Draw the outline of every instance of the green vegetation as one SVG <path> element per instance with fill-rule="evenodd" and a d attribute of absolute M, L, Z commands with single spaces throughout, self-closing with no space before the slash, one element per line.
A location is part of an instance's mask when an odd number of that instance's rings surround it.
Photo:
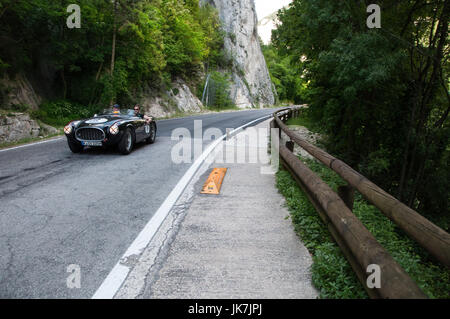
<path fill-rule="evenodd" d="M 18 113 L 29 112 L 30 110 L 30 109 L 29 105 L 23 104 L 12 104 L 8 106 L 3 108 L 3 111 L 18 112 Z"/>
<path fill-rule="evenodd" d="M 309 114 L 305 109 L 301 114 L 301 116 L 294 118 L 290 118 L 285 124 L 290 125 L 303 126 L 309 129 L 309 131 L 316 133 L 320 132 L 320 128 L 316 126 L 316 123 L 312 121 L 310 117 L 307 115 Z"/>
<path fill-rule="evenodd" d="M 230 74 L 226 73 L 223 73 L 216 71 L 211 72 L 205 96 L 205 101 L 203 101 L 209 110 L 214 110 L 235 109 L 237 108 L 230 96 Z M 206 83 L 206 79 L 205 82 L 198 90 L 198 97 L 202 99 L 204 90 Z"/>
<path fill-rule="evenodd" d="M 272 44 L 264 49 L 271 74 L 282 99 L 310 104 L 301 118 L 289 120 L 288 124 L 305 126 L 326 136 L 324 143 L 329 152 L 342 159 L 380 186 L 419 212 L 445 230 L 449 232 L 450 218 L 450 180 L 449 161 L 450 157 L 449 84 L 449 53 L 448 32 L 450 5 L 448 1 L 427 1 L 401 2 L 390 0 L 381 1 L 382 13 L 382 29 L 368 29 L 366 25 L 366 3 L 362 2 L 315 0 L 294 0 L 292 4 L 278 13 L 280 24 L 272 35 Z M 366 294 L 339 248 L 332 240 L 327 229 L 305 195 L 286 170 L 277 174 L 277 185 L 287 201 L 296 231 L 313 255 L 313 281 L 323 298 L 367 298 Z M 411 240 L 377 209 L 365 201 L 360 194 L 356 194 L 354 213 L 430 298 L 450 298 L 450 272 L 427 254 L 424 250 Z M 333 171 L 314 161 L 301 159 L 335 190 L 344 183 Z M 295 88 L 293 93 L 285 88 Z"/>
<path fill-rule="evenodd" d="M 103 109 L 113 101 L 123 105 L 128 105 L 138 102 L 147 88 L 163 91 L 169 90 L 171 81 L 176 78 L 183 78 L 195 88 L 205 67 L 212 69 L 229 64 L 223 51 L 223 37 L 217 12 L 212 6 L 199 6 L 198 0 L 113 0 L 81 0 L 76 2 L 81 8 L 81 29 L 70 29 L 65 25 L 69 14 L 65 11 L 72 0 L 51 1 L 43 0 L 1 0 L 0 7 L 0 77 L 6 72 L 12 77 L 17 72 L 26 73 L 39 90 L 49 99 L 35 115 L 40 119 L 50 124 L 60 124 L 73 115 L 80 115 L 97 108 Z"/>
<path fill-rule="evenodd" d="M 320 292 L 321 298 L 369 298 L 338 246 L 332 239 L 328 230 L 306 196 L 287 171 L 282 170 L 277 173 L 277 186 L 282 194 L 286 197 L 286 202 L 291 214 L 291 218 L 297 233 L 313 256 L 312 279 L 315 286 Z M 450 272 L 443 266 L 438 265 L 432 262 L 429 255 L 414 242 L 405 235 L 387 218 L 375 207 L 367 203 L 360 194 L 357 194 L 354 205 L 354 213 L 381 244 L 408 273 L 425 293 L 431 298 L 450 298 Z M 330 169 L 321 164 L 311 160 L 300 158 L 336 192 L 338 186 L 346 184 L 339 176 Z"/>
<path fill-rule="evenodd" d="M 63 101 L 46 102 L 40 105 L 39 110 L 31 112 L 32 117 L 50 125 L 57 127 L 61 127 L 74 120 L 75 119 L 86 118 L 91 116 L 95 113 L 99 111 L 94 107 L 85 107 L 81 105 L 61 100 Z"/>
<path fill-rule="evenodd" d="M 301 75 L 298 69 L 292 66 L 291 57 L 287 55 L 281 56 L 276 48 L 271 44 L 265 45 L 261 42 L 261 47 L 268 67 L 272 82 L 275 86 L 279 102 L 284 103 L 293 103 L 298 105 L 304 103 L 307 92 L 307 84 Z"/>
<path fill-rule="evenodd" d="M 369 29 L 366 24 L 368 1 L 295 0 L 288 8 L 279 11 L 278 16 L 280 23 L 272 35 L 272 45 L 265 50 L 271 74 L 282 100 L 300 101 L 309 104 L 309 117 L 314 124 L 327 138 L 326 146 L 329 152 L 343 160 L 384 189 L 432 221 L 440 223 L 449 232 L 450 218 L 450 164 L 450 124 L 449 63 L 450 51 L 448 26 L 450 11 L 450 2 L 442 0 L 432 1 L 423 0 L 411 1 L 382 0 L 377 3 L 381 6 L 382 24 L 381 29 Z"/>

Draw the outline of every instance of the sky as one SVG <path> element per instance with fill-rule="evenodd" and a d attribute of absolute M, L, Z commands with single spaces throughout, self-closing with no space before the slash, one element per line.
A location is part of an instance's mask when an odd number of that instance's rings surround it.
<path fill-rule="evenodd" d="M 259 20 L 278 10 L 292 2 L 292 0 L 254 0 L 258 17 Z"/>
<path fill-rule="evenodd" d="M 270 42 L 272 28 L 276 27 L 272 21 L 263 20 L 264 18 L 273 13 L 292 2 L 292 0 L 254 0 L 258 18 L 257 20 L 261 22 L 258 28 L 259 35 L 264 43 L 267 44 Z"/>

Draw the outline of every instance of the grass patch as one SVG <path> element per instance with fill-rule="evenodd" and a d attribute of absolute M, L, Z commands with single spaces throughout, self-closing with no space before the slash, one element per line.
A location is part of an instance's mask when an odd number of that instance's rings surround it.
<path fill-rule="evenodd" d="M 277 187 L 284 196 L 291 215 L 295 230 L 313 256 L 312 276 L 313 284 L 320 292 L 320 297 L 329 299 L 369 298 L 337 244 L 333 241 L 326 227 L 304 193 L 287 171 L 282 170 L 277 173 Z M 392 222 L 375 207 L 366 202 L 360 194 L 356 194 L 355 198 L 354 209 L 355 214 L 380 243 L 416 282 L 425 294 L 432 298 L 450 298 L 450 271 L 443 266 L 433 261 L 427 252 L 410 239 Z M 336 192 L 338 186 L 346 184 L 337 174 L 327 167 L 312 160 L 300 158 Z"/>
<path fill-rule="evenodd" d="M 286 123 L 286 125 L 301 126 L 307 127 L 307 128 L 312 126 L 311 123 L 308 118 L 301 116 L 303 117 L 290 118 Z"/>
<path fill-rule="evenodd" d="M 306 110 L 302 110 L 298 117 L 294 118 L 290 118 L 286 123 L 286 125 L 298 126 L 302 126 L 307 128 L 310 131 L 314 133 L 320 133 L 320 130 L 314 122 L 309 118 L 308 111 Z"/>

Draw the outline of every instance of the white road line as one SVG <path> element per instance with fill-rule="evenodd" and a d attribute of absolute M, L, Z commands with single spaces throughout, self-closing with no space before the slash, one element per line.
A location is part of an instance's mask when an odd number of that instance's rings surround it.
<path fill-rule="evenodd" d="M 211 143 L 199 158 L 195 161 L 168 196 L 160 207 L 124 254 L 111 271 L 92 297 L 92 299 L 112 299 L 116 294 L 122 285 L 131 270 L 130 266 L 125 265 L 126 261 L 132 257 L 139 257 L 143 251 L 147 246 L 171 210 L 173 206 L 182 194 L 194 175 L 210 153 L 228 136 L 225 134 L 220 138 Z M 230 136 L 257 122 L 270 118 L 273 115 L 271 114 L 250 122 L 230 132 Z"/>
<path fill-rule="evenodd" d="M 32 143 L 27 144 L 19 146 L 8 148 L 1 150 L 0 149 L 0 153 L 3 152 L 9 151 L 26 147 L 42 144 L 52 142 L 58 141 L 64 138 L 62 137 L 58 137 L 60 138 L 56 138 L 43 141 Z"/>

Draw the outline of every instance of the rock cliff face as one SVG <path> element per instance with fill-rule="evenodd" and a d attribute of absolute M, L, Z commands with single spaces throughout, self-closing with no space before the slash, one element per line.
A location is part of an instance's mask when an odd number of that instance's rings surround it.
<path fill-rule="evenodd" d="M 179 78 L 172 82 L 171 86 L 171 90 L 164 92 L 154 92 L 149 88 L 145 91 L 144 96 L 140 102 L 146 114 L 159 118 L 171 116 L 179 112 L 192 113 L 201 112 L 203 108 L 203 105 L 199 99 L 192 92 L 186 82 Z"/>
<path fill-rule="evenodd" d="M 0 79 L 0 88 L 3 92 L 0 93 L 1 97 L 0 108 L 7 108 L 13 105 L 21 105 L 26 106 L 32 109 L 37 109 L 42 100 L 40 96 L 36 93 L 33 87 L 25 75 L 21 74 L 17 74 L 15 78 L 11 79 L 6 75 Z"/>
<path fill-rule="evenodd" d="M 0 115 L 0 142 L 14 142 L 26 138 L 39 136 L 40 130 L 39 125 L 26 114 L 18 113 L 7 115 Z"/>
<path fill-rule="evenodd" d="M 239 108 L 255 107 L 260 107 L 264 105 L 272 105 L 275 103 L 274 90 L 260 45 L 258 36 L 257 23 L 257 17 L 254 2 L 254 0 L 200 0 L 201 4 L 210 4 L 218 9 L 219 15 L 226 33 L 225 42 L 225 49 L 232 57 L 234 64 L 232 75 L 232 82 L 231 97 Z"/>
<path fill-rule="evenodd" d="M 0 144 L 4 143 L 15 142 L 25 139 L 30 138 L 35 138 L 39 136 L 43 137 L 49 135 L 58 133 L 57 129 L 42 123 L 39 123 L 32 119 L 30 117 L 28 114 L 13 112 L 15 113 L 0 114 Z"/>

